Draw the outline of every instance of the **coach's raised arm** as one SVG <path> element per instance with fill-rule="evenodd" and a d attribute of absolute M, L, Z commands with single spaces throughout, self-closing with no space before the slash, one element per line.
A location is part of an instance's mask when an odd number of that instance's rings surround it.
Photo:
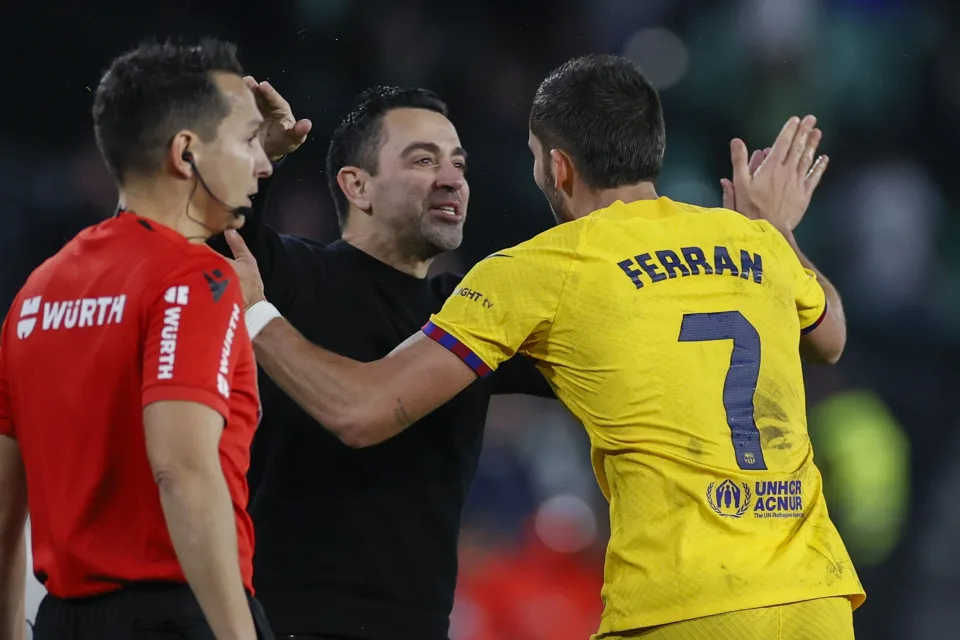
<path fill-rule="evenodd" d="M 258 260 L 263 278 L 273 300 L 277 300 L 280 304 L 291 295 L 296 286 L 295 269 L 281 235 L 266 223 L 266 212 L 269 193 L 273 180 L 272 176 L 260 180 L 258 193 L 252 197 L 252 215 L 247 215 L 240 233 L 247 245 Z M 281 163 L 286 156 L 295 151 L 304 143 L 312 128 L 312 122 L 307 119 L 296 119 L 288 101 L 267 81 L 259 82 L 251 76 L 245 76 L 244 80 L 253 93 L 264 121 L 258 133 L 265 152 L 275 167 Z M 210 238 L 208 243 L 214 250 L 228 258 L 232 256 L 222 234 Z"/>

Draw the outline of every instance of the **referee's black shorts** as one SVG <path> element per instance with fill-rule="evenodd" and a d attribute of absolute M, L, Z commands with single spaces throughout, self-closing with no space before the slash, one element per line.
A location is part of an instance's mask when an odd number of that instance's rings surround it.
<path fill-rule="evenodd" d="M 33 640 L 214 640 L 214 636 L 196 599 L 187 585 L 172 583 L 143 583 L 126 587 L 106 595 L 75 599 L 61 599 L 47 594 L 40 604 L 34 627 Z M 262 607 L 254 598 L 250 598 L 250 604 L 260 640 L 274 640 Z"/>

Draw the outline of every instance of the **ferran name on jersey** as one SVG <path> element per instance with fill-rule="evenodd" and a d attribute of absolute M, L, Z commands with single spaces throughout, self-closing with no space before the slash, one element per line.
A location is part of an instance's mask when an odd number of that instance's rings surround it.
<path fill-rule="evenodd" d="M 643 253 L 623 260 L 617 263 L 625 275 L 630 278 L 637 289 L 645 287 L 641 276 L 648 277 L 651 284 L 680 276 L 684 277 L 702 275 L 726 275 L 752 281 L 757 284 L 762 284 L 763 266 L 762 255 L 742 250 L 737 251 L 723 246 L 713 247 L 709 258 L 706 251 L 698 246 L 682 247 L 677 251 L 666 249 Z M 731 256 L 739 254 L 739 265 Z"/>
<path fill-rule="evenodd" d="M 750 513 L 756 518 L 798 518 L 803 516 L 802 480 L 781 481 L 758 480 L 753 483 L 753 490 L 747 482 L 736 482 L 730 479 L 725 479 L 719 482 L 710 482 L 706 489 L 706 499 L 710 508 L 721 517 L 739 519 Z"/>

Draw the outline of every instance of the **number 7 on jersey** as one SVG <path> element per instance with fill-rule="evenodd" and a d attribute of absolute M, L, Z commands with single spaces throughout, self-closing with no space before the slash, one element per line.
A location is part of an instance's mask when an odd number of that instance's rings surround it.
<path fill-rule="evenodd" d="M 738 311 L 684 314 L 679 336 L 679 342 L 695 342 L 725 340 L 733 340 L 733 346 L 730 363 L 725 380 L 722 399 L 738 465 L 741 470 L 767 470 L 761 446 L 760 433 L 754 418 L 754 398 L 759 376 L 761 353 L 760 337 L 753 325 Z"/>

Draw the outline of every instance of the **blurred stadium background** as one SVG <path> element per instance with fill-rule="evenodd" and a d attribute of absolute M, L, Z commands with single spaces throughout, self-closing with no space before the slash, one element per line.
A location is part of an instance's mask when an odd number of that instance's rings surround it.
<path fill-rule="evenodd" d="M 534 90 L 546 72 L 571 56 L 594 51 L 621 52 L 639 61 L 663 92 L 669 149 L 660 190 L 672 198 L 707 206 L 720 204 L 719 178 L 729 174 L 728 139 L 742 135 L 752 147 L 768 144 L 789 114 L 816 113 L 833 163 L 798 234 L 803 248 L 840 287 L 851 323 L 850 344 L 841 365 L 807 371 L 810 425 L 832 508 L 870 595 L 856 617 L 859 638 L 953 638 L 960 621 L 960 435 L 956 409 L 960 383 L 960 163 L 959 2 L 927 0 L 467 0 L 448 3 L 423 0 L 302 0 L 135 3 L 52 0 L 9 7 L 1 39 L 5 115 L 0 124 L 0 192 L 4 204 L 0 304 L 5 311 L 29 272 L 82 228 L 112 214 L 116 192 L 96 153 L 90 119 L 91 92 L 110 58 L 146 35 L 215 35 L 237 41 L 249 73 L 272 82 L 315 127 L 309 142 L 278 171 L 269 216 L 280 230 L 325 239 L 336 238 L 337 227 L 322 168 L 328 136 L 358 91 L 371 84 L 420 85 L 436 90 L 447 100 L 471 161 L 472 201 L 464 246 L 437 267 L 463 269 L 499 248 L 524 240 L 552 223 L 547 205 L 532 181 L 525 120 Z M 453 640 L 584 639 L 596 626 L 607 511 L 591 473 L 584 434 L 556 404 L 511 396 L 497 401 L 491 412 L 482 465 L 465 518 L 461 581 L 451 633 Z M 31 584 L 31 609 L 43 593 Z"/>

